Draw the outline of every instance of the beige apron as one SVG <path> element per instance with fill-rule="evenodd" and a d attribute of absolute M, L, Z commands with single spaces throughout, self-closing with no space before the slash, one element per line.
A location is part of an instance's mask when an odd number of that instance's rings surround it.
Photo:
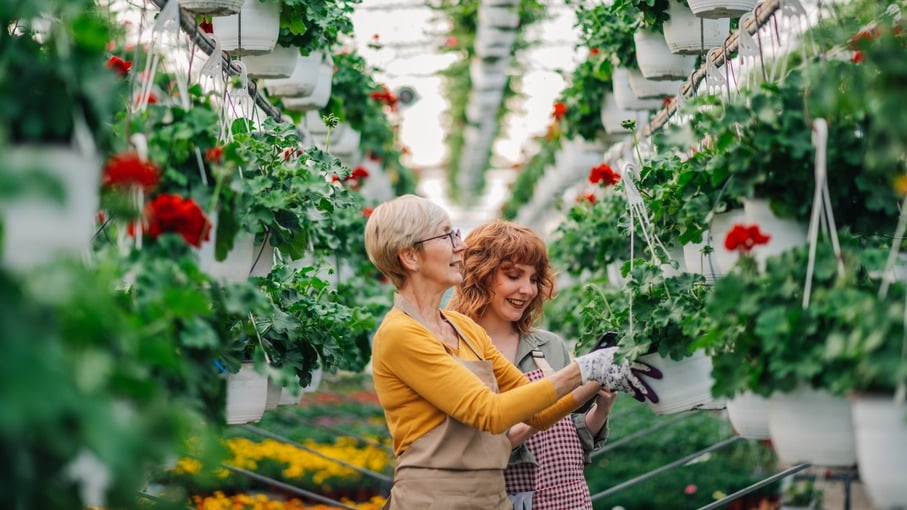
<path fill-rule="evenodd" d="M 396 462 L 394 483 L 389 500 L 383 508 L 391 510 L 429 509 L 434 510 L 513 510 L 506 494 L 503 471 L 508 462 L 511 447 L 506 435 L 486 432 L 464 424 L 448 416 L 445 422 L 413 442 L 399 457 Z M 490 360 L 468 361 L 455 358 L 497 393 L 498 387 Z M 403 312 L 424 324 L 417 312 L 398 294 L 395 304 Z M 480 358 L 479 353 L 454 325 L 462 341 Z"/>

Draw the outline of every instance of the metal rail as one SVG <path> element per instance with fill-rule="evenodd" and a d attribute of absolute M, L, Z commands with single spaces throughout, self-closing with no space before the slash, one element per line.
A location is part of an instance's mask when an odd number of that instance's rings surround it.
<path fill-rule="evenodd" d="M 261 436 L 267 437 L 292 446 L 326 459 L 358 472 L 361 474 L 388 484 L 392 483 L 393 479 L 383 474 L 372 471 L 350 463 L 340 459 L 334 458 L 317 451 L 288 438 L 279 435 L 259 428 L 251 425 L 246 424 L 239 427 Z"/>
<path fill-rule="evenodd" d="M 799 464 L 740 490 L 721 499 L 699 508 L 698 510 L 711 510 L 719 508 L 752 492 L 770 484 L 811 467 L 811 464 Z"/>
<path fill-rule="evenodd" d="M 610 442 L 601 449 L 592 453 L 593 458 L 614 449 L 640 437 L 642 437 L 673 424 L 687 419 L 695 415 L 694 413 L 685 413 L 668 420 L 663 421 L 656 424 L 623 437 L 616 441 Z"/>
<path fill-rule="evenodd" d="M 624 489 L 654 477 L 662 473 L 683 465 L 705 454 L 722 448 L 743 439 L 741 436 L 733 436 L 710 446 L 641 475 L 621 483 L 604 491 L 597 493 L 591 497 L 592 501 L 598 500 L 618 492 Z"/>

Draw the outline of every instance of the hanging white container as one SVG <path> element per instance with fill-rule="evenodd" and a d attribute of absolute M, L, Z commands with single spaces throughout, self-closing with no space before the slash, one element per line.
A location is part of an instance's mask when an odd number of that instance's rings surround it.
<path fill-rule="evenodd" d="M 361 133 L 353 128 L 347 123 L 339 123 L 331 133 L 328 150 L 332 154 L 338 156 L 345 155 L 349 155 L 353 153 L 358 149 L 361 138 Z"/>
<path fill-rule="evenodd" d="M 319 367 L 314 368 L 311 374 L 311 379 L 309 384 L 301 387 L 302 393 L 313 393 L 317 391 L 322 381 L 323 377 L 323 369 L 320 365 Z"/>
<path fill-rule="evenodd" d="M 313 138 L 322 138 L 329 131 L 319 112 L 311 110 L 306 112 L 303 121 L 306 129 Z"/>
<path fill-rule="evenodd" d="M 516 29 L 519 25 L 519 16 L 515 8 L 504 6 L 480 6 L 477 15 L 478 26 L 487 26 L 499 28 Z"/>
<path fill-rule="evenodd" d="M 267 277 L 273 267 L 274 261 L 274 249 L 267 237 L 262 244 L 254 244 L 252 248 L 252 258 L 249 272 L 249 276 L 260 277 Z"/>
<path fill-rule="evenodd" d="M 893 397 L 870 397 L 858 396 L 851 399 L 851 404 L 856 440 L 856 451 L 859 469 L 859 476 L 876 508 L 881 509 L 907 508 L 907 484 L 904 483 L 907 472 L 907 404 L 896 402 Z"/>
<path fill-rule="evenodd" d="M 286 387 L 281 388 L 280 399 L 279 397 L 278 406 L 294 405 L 298 405 L 302 396 L 302 394 L 298 385 L 298 381 L 296 381 L 296 388 L 292 390 L 290 388 Z"/>
<path fill-rule="evenodd" d="M 760 268 L 764 268 L 766 258 L 806 244 L 808 227 L 807 223 L 789 219 L 779 218 L 772 212 L 769 199 L 746 199 L 743 204 L 745 220 L 746 224 L 757 224 L 761 232 L 770 236 L 768 243 L 754 247 L 751 252 L 756 259 Z"/>
<path fill-rule="evenodd" d="M 754 393 L 745 391 L 728 400 L 726 406 L 729 420 L 737 434 L 744 438 L 761 440 L 770 438 L 768 419 L 768 399 Z"/>
<path fill-rule="evenodd" d="M 625 120 L 635 120 L 637 127 L 644 125 L 648 120 L 647 115 L 645 111 L 621 109 L 614 94 L 606 92 L 603 96 L 601 111 L 601 121 L 606 133 L 611 134 L 628 134 L 632 131 L 620 125 Z"/>
<path fill-rule="evenodd" d="M 82 255 L 89 252 L 99 205 L 100 174 L 101 162 L 97 157 L 87 157 L 65 145 L 19 145 L 7 147 L 4 152 L 2 165 L 6 173 L 23 175 L 40 172 L 46 174 L 58 183 L 64 194 L 60 203 L 52 197 L 38 196 L 17 196 L 5 198 L 0 203 L 0 220 L 3 224 L 3 234 L 2 259 L 5 266 L 16 269 L 25 269 L 48 262 L 60 255 Z"/>
<path fill-rule="evenodd" d="M 686 55 L 694 55 L 705 54 L 709 49 L 721 46 L 728 35 L 730 30 L 730 20 L 726 18 L 714 20 L 695 16 L 689 7 L 683 5 L 677 0 L 670 0 L 668 12 L 670 17 L 663 25 L 663 33 L 666 44 L 672 53 Z"/>
<path fill-rule="evenodd" d="M 488 61 L 478 58 L 473 58 L 470 62 L 470 76 L 473 88 L 478 90 L 493 89 L 503 89 L 508 79 L 507 69 L 508 65 L 507 59 L 500 59 Z"/>
<path fill-rule="evenodd" d="M 475 54 L 482 58 L 505 58 L 511 55 L 516 36 L 516 30 L 503 29 L 484 25 L 478 25 L 474 41 Z"/>
<path fill-rule="evenodd" d="M 244 0 L 179 0 L 180 7 L 189 12 L 197 15 L 216 16 L 226 16 L 238 13 L 244 4 Z"/>
<path fill-rule="evenodd" d="M 710 403 L 713 399 L 711 395 L 711 389 L 713 382 L 711 375 L 712 367 L 711 358 L 701 350 L 697 350 L 691 355 L 678 361 L 655 354 L 640 355 L 639 360 L 647 363 L 660 370 L 663 375 L 663 379 L 656 379 L 644 378 L 659 398 L 659 403 L 645 402 L 652 411 L 660 415 L 671 414 L 699 408 L 704 404 Z"/>
<path fill-rule="evenodd" d="M 297 48 L 276 45 L 272 51 L 261 55 L 254 55 L 244 56 L 242 60 L 246 67 L 247 75 L 252 78 L 275 79 L 285 79 L 291 77 L 297 65 L 299 53 Z"/>
<path fill-rule="evenodd" d="M 313 51 L 307 56 L 303 56 L 296 53 L 294 67 L 290 76 L 282 79 L 269 79 L 263 80 L 263 84 L 270 94 L 278 97 L 291 98 L 305 97 L 313 94 L 324 69 L 323 63 L 324 59 L 324 53 L 320 51 Z"/>
<path fill-rule="evenodd" d="M 703 18 L 715 19 L 724 18 L 737 18 L 744 14 L 753 10 L 757 4 L 757 0 L 688 0 L 688 5 L 695 16 Z"/>
<path fill-rule="evenodd" d="M 710 222 L 709 235 L 710 244 L 713 249 L 710 258 L 706 274 L 715 277 L 719 277 L 729 272 L 739 259 L 739 252 L 727 250 L 724 244 L 726 235 L 734 225 L 747 223 L 743 208 L 739 208 L 715 214 Z"/>
<path fill-rule="evenodd" d="M 793 464 L 806 462 L 817 466 L 838 467 L 850 467 L 856 464 L 856 454 L 855 435 L 850 404 L 843 398 L 832 395 L 824 390 L 817 390 L 803 387 L 788 393 L 775 393 L 769 399 L 769 428 L 772 442 L 780 460 L 785 463 Z"/>
<path fill-rule="evenodd" d="M 241 424 L 261 421 L 267 401 L 268 376 L 256 372 L 254 362 L 244 362 L 237 373 L 227 375 L 227 383 L 226 420 L 227 424 Z"/>
<path fill-rule="evenodd" d="M 629 78 L 630 74 L 629 70 L 625 68 L 614 68 L 612 75 L 612 89 L 615 101 L 621 110 L 630 111 L 641 111 L 656 110 L 662 106 L 662 101 L 658 99 L 649 99 L 647 100 L 639 99 L 630 86 Z"/>
<path fill-rule="evenodd" d="M 270 378 L 267 379 L 267 385 L 265 411 L 273 410 L 277 408 L 281 400 L 283 388 L 277 384 Z"/>
<path fill-rule="evenodd" d="M 628 76 L 629 85 L 634 95 L 641 100 L 656 100 L 659 108 L 664 105 L 662 99 L 674 97 L 682 84 L 683 80 L 656 80 L 645 78 L 640 71 L 630 70 Z"/>
<path fill-rule="evenodd" d="M 253 0 L 249 0 L 243 4 L 240 13 L 232 16 L 214 17 L 212 20 L 214 36 L 221 45 L 222 50 L 233 52 L 240 50 L 246 55 L 262 54 L 270 51 L 275 47 L 279 33 L 279 22 L 281 6 L 280 2 Z"/>
<path fill-rule="evenodd" d="M 689 56 L 677 54 L 671 52 L 662 33 L 648 30 L 637 30 L 634 35 L 637 63 L 641 73 L 646 79 L 659 81 L 668 80 L 681 80 L 686 78 L 695 67 L 695 56 Z M 670 91 L 672 95 L 678 90 L 678 86 L 673 87 Z"/>
<path fill-rule="evenodd" d="M 283 101 L 286 108 L 296 111 L 304 111 L 317 110 L 323 108 L 328 102 L 331 96 L 333 73 L 333 60 L 330 55 L 326 55 L 318 72 L 317 80 L 314 89 L 310 95 L 304 97 L 288 98 Z"/>

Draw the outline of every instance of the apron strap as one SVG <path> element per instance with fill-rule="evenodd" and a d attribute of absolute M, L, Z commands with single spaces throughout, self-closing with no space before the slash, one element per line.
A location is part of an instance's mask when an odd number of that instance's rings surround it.
<path fill-rule="evenodd" d="M 538 349 L 533 349 L 530 353 L 535 364 L 542 372 L 546 377 L 552 374 L 554 370 L 546 360 L 544 352 Z"/>

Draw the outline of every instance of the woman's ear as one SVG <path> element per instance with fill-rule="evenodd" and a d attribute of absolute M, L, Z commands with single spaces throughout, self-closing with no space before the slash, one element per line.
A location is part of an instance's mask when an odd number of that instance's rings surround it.
<path fill-rule="evenodd" d="M 416 252 L 413 248 L 406 248 L 400 252 L 398 256 L 403 267 L 411 271 L 418 271 L 420 267 L 418 254 Z"/>

